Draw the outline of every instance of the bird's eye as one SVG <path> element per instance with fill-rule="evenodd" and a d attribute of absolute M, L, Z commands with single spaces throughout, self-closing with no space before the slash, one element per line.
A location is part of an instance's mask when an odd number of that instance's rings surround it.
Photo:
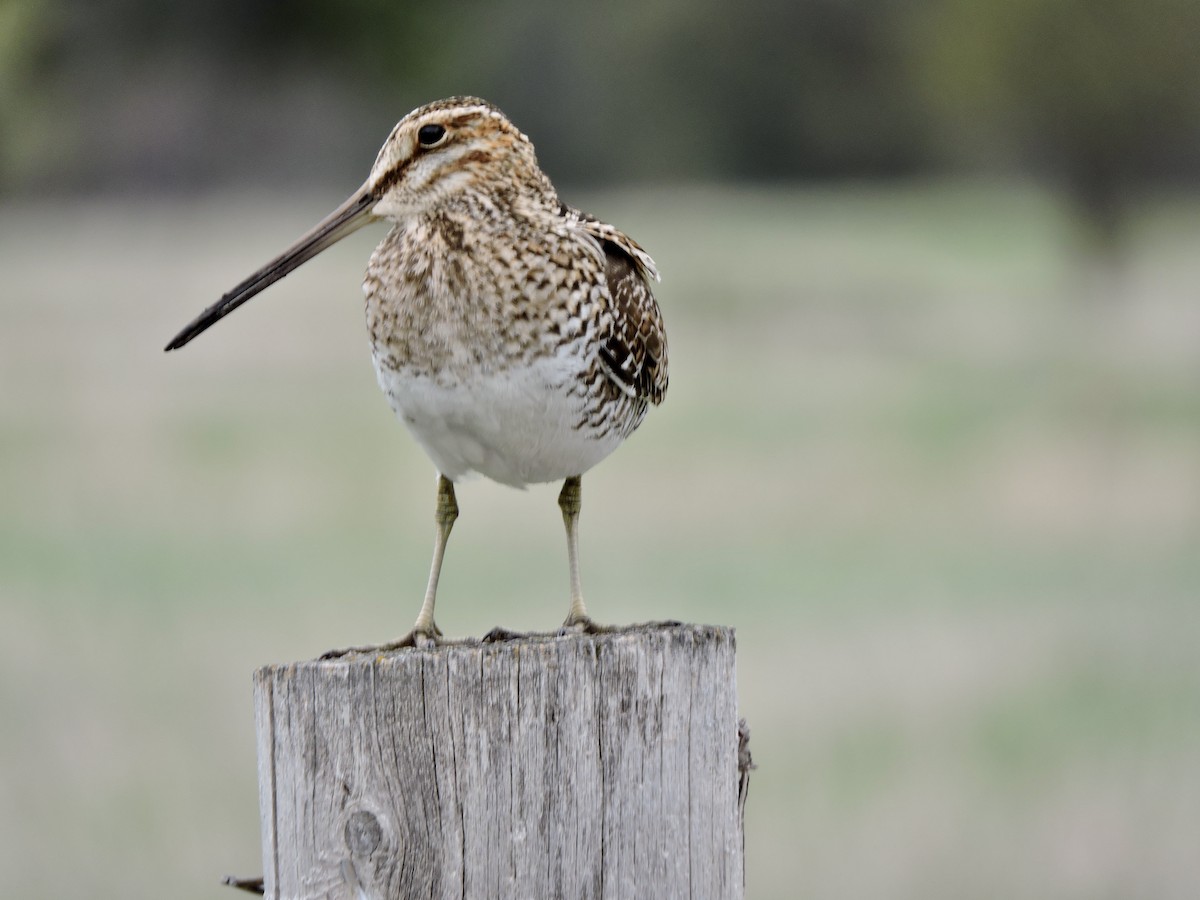
<path fill-rule="evenodd" d="M 427 124 L 418 129 L 418 141 L 421 146 L 426 148 L 435 146 L 445 137 L 446 131 L 445 127 L 439 124 Z"/>

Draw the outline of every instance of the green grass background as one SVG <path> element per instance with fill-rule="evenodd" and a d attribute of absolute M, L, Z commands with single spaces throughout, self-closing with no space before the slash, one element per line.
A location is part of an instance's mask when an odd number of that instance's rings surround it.
<path fill-rule="evenodd" d="M 593 615 L 611 623 L 670 617 L 737 627 L 740 696 L 756 762 L 746 823 L 750 898 L 1194 898 L 1200 891 L 1200 202 L 1163 198 L 1138 209 L 1118 261 L 1101 265 L 1081 251 L 1069 218 L 1048 196 L 1020 185 L 924 185 L 890 187 L 699 189 L 568 197 L 631 232 L 657 256 L 671 344 L 671 392 L 629 443 L 584 480 L 582 572 Z M 250 673 L 257 666 L 402 634 L 418 609 L 431 549 L 434 472 L 378 394 L 367 353 L 358 283 L 376 233 L 355 235 L 175 355 L 160 348 L 185 321 L 333 207 L 338 196 L 229 196 L 190 201 L 7 204 L 0 213 L 0 893 L 4 898 L 224 898 L 219 876 L 260 872 Z M 477 481 L 461 487 L 437 619 L 448 635 L 555 626 L 566 612 L 565 556 L 554 485 L 518 492 Z"/>

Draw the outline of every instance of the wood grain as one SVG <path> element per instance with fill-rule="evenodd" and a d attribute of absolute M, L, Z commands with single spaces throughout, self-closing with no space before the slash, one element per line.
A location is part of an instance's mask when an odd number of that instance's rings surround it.
<path fill-rule="evenodd" d="M 469 643 L 267 667 L 254 675 L 266 896 L 289 900 L 317 898 L 740 898 L 743 894 L 742 828 L 738 808 L 738 729 L 733 631 L 725 628 L 669 624 L 594 635 L 538 636 L 497 643 Z"/>

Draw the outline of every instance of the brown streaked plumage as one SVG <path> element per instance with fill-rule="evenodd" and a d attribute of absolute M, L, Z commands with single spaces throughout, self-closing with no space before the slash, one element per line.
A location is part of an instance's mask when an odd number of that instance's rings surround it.
<path fill-rule="evenodd" d="M 564 204 L 537 163 L 532 143 L 494 106 L 475 97 L 455 97 L 425 105 L 406 115 L 389 135 L 365 183 L 348 200 L 280 256 L 233 289 L 181 331 L 165 349 L 177 349 L 275 281 L 362 225 L 386 218 L 392 227 L 371 256 L 364 283 L 367 325 L 378 379 L 394 410 L 439 469 L 434 559 L 422 609 L 406 642 L 439 636 L 433 614 L 443 552 L 458 511 L 453 483 L 475 473 L 512 485 L 564 480 L 559 499 L 567 535 L 571 601 L 566 626 L 590 627 L 579 580 L 577 537 L 581 475 L 615 449 L 643 420 L 649 405 L 663 402 L 668 384 L 666 335 L 650 286 L 658 277 L 652 260 L 637 243 L 613 227 Z"/>

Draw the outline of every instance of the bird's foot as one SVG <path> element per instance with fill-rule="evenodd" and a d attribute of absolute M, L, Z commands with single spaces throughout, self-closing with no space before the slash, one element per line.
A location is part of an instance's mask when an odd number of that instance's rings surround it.
<path fill-rule="evenodd" d="M 557 632 L 560 637 L 573 634 L 598 634 L 618 630 L 612 626 L 598 624 L 586 615 L 570 615 Z"/>
<path fill-rule="evenodd" d="M 529 633 L 510 630 L 500 626 L 496 626 L 486 633 L 481 639 L 482 643 L 495 643 L 514 640 L 518 640 L 529 637 Z"/>
<path fill-rule="evenodd" d="M 441 643 L 443 636 L 441 631 L 437 628 L 436 624 L 430 623 L 429 627 L 415 627 L 408 633 L 399 639 L 381 646 L 377 649 L 382 652 L 388 652 L 404 648 L 429 649 Z"/>
<path fill-rule="evenodd" d="M 397 640 L 383 644 L 348 648 L 328 651 L 317 658 L 322 661 L 336 659 L 355 654 L 377 654 L 390 652 L 405 648 L 428 649 L 437 645 L 442 639 L 442 634 L 435 624 L 431 623 L 429 627 L 415 627 L 408 633 Z"/>

